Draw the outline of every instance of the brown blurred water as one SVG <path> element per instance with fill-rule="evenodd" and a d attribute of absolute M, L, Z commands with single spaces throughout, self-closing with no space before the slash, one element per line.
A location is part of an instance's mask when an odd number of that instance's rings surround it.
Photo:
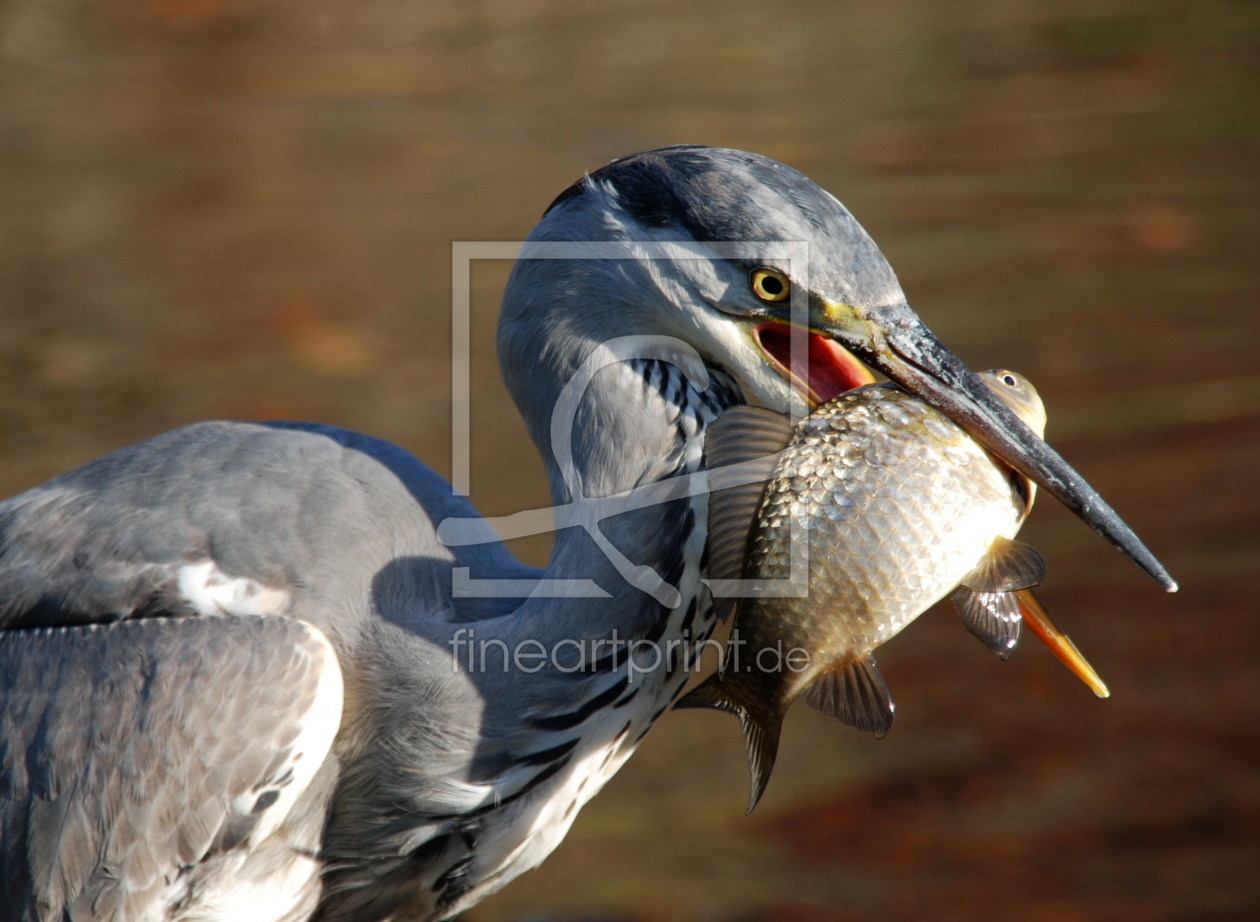
<path fill-rule="evenodd" d="M 1167 597 L 1063 510 L 1043 500 L 1024 533 L 1050 560 L 1045 600 L 1113 688 L 1100 702 L 1033 644 L 1002 665 L 966 635 L 948 610 L 935 609 L 886 647 L 879 659 L 899 708 L 895 730 L 878 743 L 801 707 L 790 714 L 776 776 L 755 815 L 743 817 L 747 769 L 734 720 L 693 711 L 667 717 L 544 866 L 466 915 L 471 922 L 618 920 L 786 922 L 881 920 L 1248 920 L 1260 918 L 1260 629 L 1253 585 L 1260 563 L 1260 316 L 1257 312 L 1260 184 L 1260 7 L 1250 2 L 656 2 L 320 0 L 11 0 L 0 7 L 0 491 L 14 493 L 111 449 L 194 419 L 298 417 L 340 424 L 395 440 L 449 471 L 450 242 L 521 238 L 554 195 L 585 170 L 636 149 L 687 141 L 753 149 L 794 165 L 840 196 L 883 246 L 919 314 L 973 367 L 1010 366 L 1030 376 L 1048 402 L 1051 439 L 1109 499 L 1182 581 L 1182 593 Z M 473 499 L 490 514 L 546 503 L 540 467 L 496 375 L 492 327 L 506 266 L 475 269 Z M 520 546 L 533 563 L 546 559 L 545 540 Z"/>

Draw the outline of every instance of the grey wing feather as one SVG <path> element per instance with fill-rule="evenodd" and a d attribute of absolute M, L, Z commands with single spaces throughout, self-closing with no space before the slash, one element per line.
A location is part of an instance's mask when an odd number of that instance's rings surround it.
<path fill-rule="evenodd" d="M 6 920 L 137 919 L 195 877 L 198 863 L 219 852 L 250 847 L 277 825 L 327 754 L 341 706 L 340 670 L 328 642 L 310 625 L 288 618 L 230 617 L 128 621 L 117 625 L 0 632 L 0 870 L 0 916 Z M 312 720 L 333 724 L 312 728 Z"/>
<path fill-rule="evenodd" d="M 452 567 L 469 567 L 473 578 L 535 579 L 540 571 L 519 564 L 501 543 L 448 548 L 437 539 L 435 525 L 448 517 L 471 518 L 477 510 L 450 485 L 403 449 L 357 433 L 312 424 L 216 422 L 185 427 L 118 451 L 0 504 L 0 630 L 99 624 L 156 616 L 256 614 L 297 615 L 326 634 L 343 662 L 354 663 L 355 686 L 346 701 L 346 719 L 357 731 L 343 735 L 307 798 L 326 797 L 305 819 L 313 828 L 313 848 L 326 863 L 323 918 L 342 917 L 326 905 L 337 891 L 382 894 L 366 883 L 383 877 L 382 861 L 408 866 L 406 898 L 435 900 L 436 887 L 467 836 L 452 831 L 460 815 L 522 792 L 539 771 L 517 780 L 511 755 L 539 749 L 520 722 L 520 700 L 498 692 L 499 673 L 485 673 L 476 685 L 451 667 L 448 640 L 459 625 L 492 619 L 498 631 L 510 625 L 520 598 L 452 598 Z M 170 847 L 184 856 L 198 853 L 206 837 L 195 823 L 174 824 Z M 193 808 L 179 800 L 152 808 L 173 815 L 196 812 L 210 828 L 217 822 L 214 803 Z M 567 702 L 573 693 L 571 681 L 546 686 Z M 256 871 L 274 844 L 249 857 Z M 401 760 L 415 770 L 379 771 Z M 0 727 L 0 748 L 4 745 L 12 722 Z"/>
<path fill-rule="evenodd" d="M 477 514 L 465 498 L 452 495 L 449 485 L 404 450 L 379 440 L 329 426 L 216 422 L 193 425 L 117 451 L 0 504 L 0 629 L 92 623 L 156 614 L 283 614 L 296 607 L 305 619 L 324 630 L 349 599 L 368 599 L 374 577 L 407 582 L 407 611 L 474 619 L 504 613 L 518 600 L 450 599 L 451 565 L 471 566 L 475 575 L 531 577 L 537 572 L 516 562 L 500 543 L 449 550 L 436 539 L 434 524 L 449 516 L 468 517 Z M 210 610 L 189 597 L 186 566 L 212 562 L 217 572 L 247 582 L 246 608 Z M 354 634 L 343 622 L 338 633 Z"/>

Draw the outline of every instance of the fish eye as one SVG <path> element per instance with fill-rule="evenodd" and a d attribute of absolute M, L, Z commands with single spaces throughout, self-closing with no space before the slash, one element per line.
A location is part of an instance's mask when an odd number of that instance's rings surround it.
<path fill-rule="evenodd" d="M 750 276 L 750 284 L 754 293 L 760 300 L 768 302 L 782 302 L 790 296 L 791 284 L 787 276 L 778 270 L 771 268 L 760 268 L 753 271 Z"/>
<path fill-rule="evenodd" d="M 1016 378 L 1010 372 L 1006 372 L 1001 375 L 1000 380 L 1008 386 L 1013 387 L 1017 386 L 1018 382 Z"/>

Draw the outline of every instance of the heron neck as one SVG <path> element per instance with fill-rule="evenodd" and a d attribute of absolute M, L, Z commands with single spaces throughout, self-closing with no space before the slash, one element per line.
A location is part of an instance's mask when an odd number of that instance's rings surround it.
<path fill-rule="evenodd" d="M 706 535 L 707 495 L 687 496 L 688 475 L 701 470 L 704 427 L 731 403 L 743 402 L 741 393 L 724 373 L 712 368 L 706 390 L 698 390 L 675 364 L 655 359 L 640 359 L 610 364 L 593 376 L 573 409 L 569 446 L 554 444 L 553 436 L 567 425 L 535 419 L 530 428 L 547 464 L 558 526 L 552 556 L 544 577 L 554 591 L 579 593 L 575 598 L 530 599 L 519 613 L 544 615 L 547 631 L 562 637 L 605 636 L 615 629 L 624 637 L 659 637 L 675 610 L 691 605 L 704 591 L 699 579 Z"/>

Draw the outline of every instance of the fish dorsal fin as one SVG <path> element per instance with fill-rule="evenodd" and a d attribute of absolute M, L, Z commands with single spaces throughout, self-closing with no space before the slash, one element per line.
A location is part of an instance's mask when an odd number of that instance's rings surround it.
<path fill-rule="evenodd" d="M 871 657 L 855 660 L 816 679 L 805 692 L 804 697 L 809 705 L 847 724 L 881 738 L 887 733 L 892 724 L 895 710 L 886 685 Z"/>
<path fill-rule="evenodd" d="M 998 537 L 991 545 L 989 551 L 976 567 L 961 582 L 962 586 L 980 592 L 1007 592 L 1039 586 L 1043 583 L 1046 575 L 1046 565 L 1043 557 L 1035 548 L 1014 540 Z"/>
<path fill-rule="evenodd" d="M 767 483 L 772 478 L 778 462 L 778 453 L 789 443 L 795 428 L 790 417 L 764 408 L 740 405 L 730 408 L 706 430 L 704 455 L 713 490 L 709 505 L 709 549 L 708 574 L 710 579 L 737 579 L 741 577 L 749 533 Z M 746 465 L 748 476 L 757 478 L 752 482 L 724 488 L 720 470 L 737 464 Z"/>
<path fill-rule="evenodd" d="M 981 592 L 961 585 L 951 599 L 966 629 L 992 650 L 1004 661 L 1009 657 L 1019 640 L 1022 619 L 1018 599 L 1014 592 Z"/>
<path fill-rule="evenodd" d="M 738 405 L 730 408 L 706 429 L 704 449 L 707 467 L 716 468 L 759 459 L 779 452 L 789 443 L 796 427 L 790 416 L 762 407 Z"/>
<path fill-rule="evenodd" d="M 749 763 L 751 778 L 750 796 L 746 813 L 751 813 L 765 790 L 776 760 L 783 716 L 782 712 L 777 713 L 745 703 L 735 694 L 731 685 L 723 682 L 722 673 L 715 673 L 673 705 L 675 709 L 712 708 L 732 713 L 738 717 L 743 732 Z"/>

